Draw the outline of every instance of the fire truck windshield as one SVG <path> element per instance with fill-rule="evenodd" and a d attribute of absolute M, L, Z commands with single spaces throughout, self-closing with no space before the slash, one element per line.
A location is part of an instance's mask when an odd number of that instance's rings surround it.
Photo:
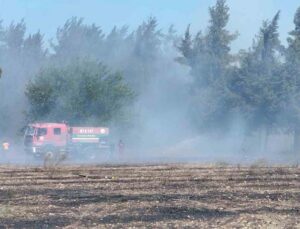
<path fill-rule="evenodd" d="M 25 135 L 32 135 L 33 137 L 35 130 L 35 128 L 30 126 L 28 126 L 26 130 Z"/>
<path fill-rule="evenodd" d="M 47 128 L 38 128 L 37 135 L 39 136 L 43 136 L 47 135 Z"/>

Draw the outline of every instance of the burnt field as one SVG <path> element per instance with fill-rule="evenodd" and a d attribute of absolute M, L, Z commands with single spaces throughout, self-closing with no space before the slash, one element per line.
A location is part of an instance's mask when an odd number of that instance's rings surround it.
<path fill-rule="evenodd" d="M 192 165 L 171 165 L 119 166 L 64 166 L 53 168 L 31 168 L 4 166 L 0 167 L 0 228 L 45 228 L 64 227 L 69 228 L 92 227 L 164 227 L 181 227 L 230 228 L 234 227 L 241 228 L 247 227 L 254 228 L 296 228 L 300 226 L 300 169 L 296 167 L 261 167 L 257 166 L 243 167 L 232 167 L 225 165 L 214 166 Z"/>

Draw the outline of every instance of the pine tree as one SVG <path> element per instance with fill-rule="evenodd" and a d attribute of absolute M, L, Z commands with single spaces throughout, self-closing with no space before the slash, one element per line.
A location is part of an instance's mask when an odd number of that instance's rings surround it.
<path fill-rule="evenodd" d="M 135 53 L 137 56 L 145 61 L 151 61 L 155 60 L 158 56 L 157 57 L 159 47 L 161 43 L 161 39 L 162 35 L 160 30 L 157 29 L 158 24 L 156 18 L 152 17 L 151 16 L 148 20 L 138 27 L 135 37 L 136 37 L 135 49 Z"/>
<path fill-rule="evenodd" d="M 193 107 L 191 108 L 195 118 L 195 122 L 198 122 L 200 126 L 204 126 L 208 129 L 224 129 L 230 121 L 226 122 L 226 118 L 230 119 L 230 108 L 227 99 L 228 95 L 227 82 L 227 75 L 233 63 L 230 47 L 231 44 L 236 38 L 238 34 L 229 32 L 226 28 L 228 24 L 230 15 L 228 7 L 225 0 L 217 0 L 216 4 L 209 9 L 210 19 L 206 35 L 199 31 L 195 37 L 192 37 L 190 33 L 190 28 L 189 25 L 179 47 L 178 48 L 181 55 L 182 56 L 176 59 L 181 63 L 187 64 L 190 68 L 194 81 L 191 90 L 193 98 Z"/>
<path fill-rule="evenodd" d="M 21 20 L 21 22 L 14 24 L 16 23 L 11 23 L 7 30 L 5 31 L 4 36 L 4 41 L 8 50 L 8 53 L 12 54 L 10 55 L 15 55 L 20 54 L 21 50 L 23 46 L 24 38 L 26 30 L 26 26 L 24 20 Z"/>
<path fill-rule="evenodd" d="M 285 74 L 286 78 L 286 92 L 290 99 L 285 108 L 285 111 L 287 115 L 287 119 L 288 127 L 292 129 L 294 134 L 294 151 L 299 153 L 300 149 L 300 105 L 299 107 L 300 99 L 300 7 L 299 7 L 294 17 L 294 23 L 295 27 L 293 31 L 290 32 L 290 36 L 288 39 L 288 46 L 286 58 L 286 70 Z"/>
<path fill-rule="evenodd" d="M 181 57 L 177 58 L 177 61 L 183 64 L 186 64 L 190 66 L 193 66 L 192 62 L 193 60 L 193 54 L 192 56 L 193 50 L 193 43 L 192 36 L 190 32 L 190 26 L 189 24 L 185 32 L 184 37 L 181 41 L 179 46 L 178 49 L 181 54 L 184 57 Z"/>
<path fill-rule="evenodd" d="M 41 34 L 39 30 L 36 34 L 31 34 L 24 40 L 23 45 L 22 54 L 24 69 L 24 73 L 28 76 L 26 77 L 30 78 L 37 73 L 42 65 L 46 63 L 47 55 L 48 51 L 44 49 L 44 45 L 43 40 L 44 38 L 42 34 Z"/>
<path fill-rule="evenodd" d="M 279 12 L 278 12 L 271 21 L 264 21 L 256 40 L 255 41 L 252 48 L 247 52 L 242 54 L 240 66 L 234 73 L 230 81 L 230 89 L 236 96 L 240 105 L 239 111 L 240 109 L 244 115 L 244 119 L 247 120 L 248 128 L 252 131 L 260 130 L 265 139 L 264 142 L 264 146 L 266 146 L 267 138 L 272 129 L 278 127 L 278 117 L 285 99 L 283 95 L 285 94 L 284 84 L 282 84 L 283 79 L 282 68 L 282 47 L 279 40 L 278 26 Z"/>
<path fill-rule="evenodd" d="M 149 83 L 154 77 L 157 74 L 155 69 L 160 62 L 160 58 L 162 57 L 161 47 L 162 41 L 162 34 L 158 27 L 158 23 L 156 18 L 150 17 L 148 20 L 142 23 L 133 34 L 129 35 L 127 39 L 128 44 L 132 45 L 131 55 L 128 59 L 127 66 L 125 70 L 126 75 L 128 80 L 132 86 L 132 87 L 136 89 L 137 93 L 145 92 L 148 88 Z"/>
<path fill-rule="evenodd" d="M 56 37 L 57 41 L 57 44 L 53 43 L 51 45 L 55 53 L 55 57 L 58 63 L 62 61 L 71 61 L 77 58 L 82 58 L 87 57 L 91 58 L 98 59 L 102 49 L 103 45 L 104 35 L 100 27 L 99 27 L 94 24 L 88 25 L 84 24 L 82 18 L 73 17 L 66 22 L 63 27 L 57 29 Z"/>

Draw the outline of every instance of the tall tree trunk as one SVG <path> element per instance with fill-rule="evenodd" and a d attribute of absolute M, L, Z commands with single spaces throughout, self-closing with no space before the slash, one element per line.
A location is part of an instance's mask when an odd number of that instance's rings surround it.
<path fill-rule="evenodd" d="M 297 155 L 300 151 L 300 125 L 296 125 L 298 126 L 295 126 L 294 133 L 294 142 L 293 149 L 294 153 L 297 153 Z"/>

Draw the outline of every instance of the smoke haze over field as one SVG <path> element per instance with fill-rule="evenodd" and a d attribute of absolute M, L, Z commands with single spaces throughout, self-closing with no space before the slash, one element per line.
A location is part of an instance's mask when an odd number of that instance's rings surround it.
<path fill-rule="evenodd" d="M 83 124 L 82 114 L 87 114 L 85 125 L 107 125 L 111 127 L 115 142 L 122 138 L 126 143 L 127 160 L 134 161 L 135 156 L 140 161 L 163 157 L 165 161 L 222 160 L 233 162 L 249 161 L 264 158 L 274 161 L 289 161 L 291 155 L 300 149 L 297 145 L 300 140 L 299 88 L 296 82 L 300 79 L 300 52 L 298 46 L 300 19 L 293 24 L 295 12 L 300 5 L 297 1 L 253 1 L 225 0 L 195 1 L 139 1 L 135 0 L 123 1 L 75 1 L 42 1 L 1 0 L 0 5 L 3 21 L 0 33 L 0 65 L 3 70 L 3 76 L 0 80 L 0 139 L 14 139 L 17 143 L 22 135 L 22 130 L 28 121 L 44 120 L 48 119 L 52 121 L 68 120 L 73 122 L 78 116 L 78 123 Z M 98 85 L 104 85 L 103 89 L 93 88 L 96 84 L 87 80 L 99 78 Z M 293 30 L 290 39 L 287 43 L 288 33 Z"/>

